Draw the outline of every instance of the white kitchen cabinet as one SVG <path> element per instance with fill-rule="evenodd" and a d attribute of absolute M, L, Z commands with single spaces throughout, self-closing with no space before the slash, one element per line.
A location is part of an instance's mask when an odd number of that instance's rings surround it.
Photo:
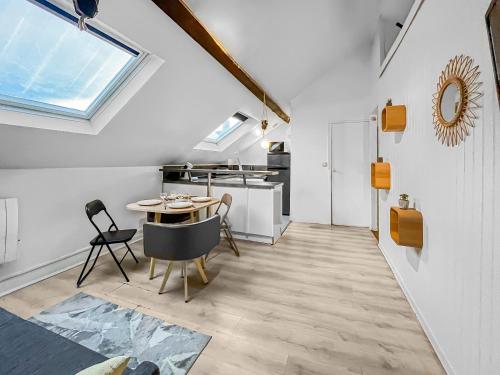
<path fill-rule="evenodd" d="M 255 188 L 250 185 L 232 186 L 221 186 L 213 184 L 212 189 L 212 197 L 221 198 L 224 193 L 230 193 L 233 199 L 231 209 L 228 215 L 228 219 L 232 226 L 232 230 L 236 238 L 250 240 L 267 243 L 274 243 L 280 236 L 284 228 L 285 223 L 282 222 L 282 185 L 280 184 L 271 187 L 263 188 Z M 198 183 L 175 183 L 164 183 L 164 191 L 171 193 L 181 193 L 195 195 L 206 195 L 206 186 Z"/>

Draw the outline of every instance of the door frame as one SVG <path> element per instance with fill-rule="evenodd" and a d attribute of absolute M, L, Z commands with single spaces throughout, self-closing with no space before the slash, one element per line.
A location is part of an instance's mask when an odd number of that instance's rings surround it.
<path fill-rule="evenodd" d="M 333 168 L 333 152 L 332 148 L 333 138 L 333 128 L 334 126 L 350 124 L 370 124 L 370 119 L 360 119 L 358 120 L 353 120 L 331 121 L 328 124 L 328 158 L 329 166 L 330 198 L 330 225 L 334 226 L 333 221 L 333 181 L 334 177 Z M 377 154 L 378 152 L 378 129 L 377 131 Z"/>

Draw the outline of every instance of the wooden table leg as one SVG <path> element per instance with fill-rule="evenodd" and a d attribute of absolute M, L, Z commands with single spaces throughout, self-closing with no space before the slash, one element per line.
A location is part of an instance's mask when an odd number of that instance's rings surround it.
<path fill-rule="evenodd" d="M 190 212 L 190 217 L 191 223 L 195 223 L 196 221 L 196 217 L 195 212 Z"/>
<path fill-rule="evenodd" d="M 187 267 L 187 262 L 183 262 L 183 268 L 185 276 L 184 277 L 184 290 L 185 300 L 186 304 L 189 300 L 188 291 L 188 284 Z"/>
<path fill-rule="evenodd" d="M 204 271 L 201 258 L 199 258 L 194 260 L 195 263 L 199 273 L 205 285 L 206 284 L 208 283 L 208 279 Z"/>
<path fill-rule="evenodd" d="M 150 265 L 150 271 L 149 278 L 151 281 L 154 277 L 155 268 L 156 260 L 155 258 L 151 258 Z M 155 213 L 154 220 L 155 223 L 161 223 L 161 213 Z"/>

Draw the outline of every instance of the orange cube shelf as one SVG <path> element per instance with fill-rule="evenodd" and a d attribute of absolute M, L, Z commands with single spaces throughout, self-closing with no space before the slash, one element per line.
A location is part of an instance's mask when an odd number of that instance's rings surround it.
<path fill-rule="evenodd" d="M 371 163 L 371 186 L 376 189 L 384 189 L 389 190 L 391 187 L 391 174 L 390 163 L 379 162 Z"/>
<path fill-rule="evenodd" d="M 400 132 L 405 130 L 406 126 L 406 105 L 387 105 L 382 112 L 382 132 Z"/>
<path fill-rule="evenodd" d="M 390 214 L 390 230 L 391 236 L 395 243 L 401 246 L 405 246 L 419 248 L 423 248 L 423 218 L 421 213 L 415 209 L 402 209 L 398 207 L 391 207 Z"/>

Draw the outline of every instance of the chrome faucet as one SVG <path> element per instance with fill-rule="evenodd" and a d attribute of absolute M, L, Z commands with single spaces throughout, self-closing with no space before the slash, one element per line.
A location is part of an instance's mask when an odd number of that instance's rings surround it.
<path fill-rule="evenodd" d="M 239 167 L 239 171 L 243 171 L 243 167 L 239 157 L 238 155 L 237 160 Z M 243 174 L 243 182 L 246 186 L 246 176 L 247 175 Z"/>

